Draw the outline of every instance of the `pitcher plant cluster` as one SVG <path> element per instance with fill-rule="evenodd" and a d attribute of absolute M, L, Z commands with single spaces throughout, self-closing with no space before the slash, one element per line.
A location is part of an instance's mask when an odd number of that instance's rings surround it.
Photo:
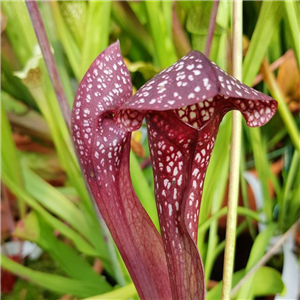
<path fill-rule="evenodd" d="M 229 110 L 240 110 L 249 127 L 261 126 L 268 122 L 276 112 L 277 102 L 270 97 L 250 88 L 227 74 L 215 64 L 198 51 L 192 51 L 151 79 L 132 96 L 131 77 L 122 57 L 117 41 L 100 54 L 92 64 L 79 85 L 75 98 L 72 116 L 73 138 L 85 176 L 100 212 L 107 225 L 125 263 L 141 299 L 205 299 L 205 286 L 203 265 L 197 247 L 198 220 L 205 176 L 221 120 Z M 131 182 L 129 170 L 129 160 L 131 133 L 139 128 L 145 118 L 147 126 L 150 152 L 154 176 L 156 203 L 161 231 L 161 235 L 157 230 L 136 196 Z"/>

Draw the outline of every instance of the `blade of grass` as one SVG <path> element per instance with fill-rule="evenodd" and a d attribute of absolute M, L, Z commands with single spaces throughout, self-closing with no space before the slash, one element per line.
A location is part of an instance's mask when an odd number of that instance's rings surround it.
<path fill-rule="evenodd" d="M 37 109 L 37 106 L 32 96 L 28 90 L 26 86 L 24 86 L 20 80 L 20 79 L 13 75 L 13 71 L 9 63 L 3 55 L 3 52 L 1 55 L 1 90 L 4 90 L 15 98 L 19 100 L 21 100 L 27 104 L 32 108 Z"/>
<path fill-rule="evenodd" d="M 252 267 L 259 261 L 264 254 L 266 250 L 268 243 L 270 239 L 274 234 L 277 227 L 277 223 L 271 223 L 261 232 L 260 232 L 258 236 L 257 236 L 251 249 L 250 255 L 245 269 L 245 273 L 249 272 Z M 252 299 L 253 295 L 253 288 L 252 288 L 255 275 L 256 274 L 253 274 L 242 287 L 239 291 L 237 297 L 239 299 Z"/>
<path fill-rule="evenodd" d="M 48 224 L 73 241 L 77 248 L 82 252 L 88 255 L 98 257 L 100 256 L 98 252 L 84 239 L 79 235 L 72 229 L 48 212 L 40 205 L 24 190 L 20 188 L 15 184 L 13 180 L 6 175 L 6 170 L 2 167 L 2 179 L 5 184 L 10 190 L 13 194 L 20 198 L 29 206 L 42 216 L 43 218 Z M 102 258 L 105 260 L 105 257 Z"/>
<path fill-rule="evenodd" d="M 55 97 L 51 84 L 46 72 L 44 65 L 40 63 L 40 66 L 33 69 L 27 69 L 26 72 L 20 72 L 24 82 L 34 97 L 48 124 L 61 162 L 77 190 L 83 201 L 83 207 L 87 213 L 94 217 L 94 210 L 88 196 L 82 177 L 74 151 L 72 142 L 69 135 L 67 128 L 56 100 L 52 101 Z M 33 58 L 34 61 L 39 60 L 39 55 Z"/>
<path fill-rule="evenodd" d="M 25 184 L 25 188 L 29 193 L 35 199 L 48 210 L 69 224 L 84 236 L 91 242 L 93 239 L 93 235 L 100 234 L 88 227 L 84 214 L 68 199 L 56 189 L 41 178 L 26 167 L 23 167 L 22 172 L 23 170 Z M 101 243 L 104 244 L 104 241 Z"/>
<path fill-rule="evenodd" d="M 88 33 L 85 38 L 82 51 L 81 62 L 80 75 L 83 76 L 91 64 L 98 54 L 108 46 L 110 25 L 111 1 L 89 1 L 88 6 L 87 12 L 86 31 Z M 99 30 L 95 30 L 95 28 L 99 28 Z"/>
<path fill-rule="evenodd" d="M 297 183 L 296 178 L 298 173 L 299 174 L 300 173 L 299 162 L 299 152 L 295 151 L 293 155 L 290 167 L 283 187 L 282 192 L 279 196 L 278 194 L 279 215 L 278 225 L 281 230 L 284 230 L 285 222 L 287 218 L 287 216 L 289 205 L 288 201 L 289 199 L 288 195 L 292 189 L 293 183 Z"/>
<path fill-rule="evenodd" d="M 34 69 L 30 69 L 27 73 L 23 75 L 25 77 L 23 81 L 24 82 L 35 99 L 48 125 L 61 163 L 68 176 L 77 190 L 82 201 L 78 204 L 91 216 L 94 216 L 94 209 L 87 193 L 74 150 L 73 146 L 67 127 L 60 110 L 58 103 L 54 99 L 56 98 L 50 81 L 46 74 L 48 74 L 45 67 L 41 62 L 39 67 Z"/>
<path fill-rule="evenodd" d="M 269 45 L 275 28 L 277 28 L 281 19 L 283 14 L 281 4 L 279 1 L 263 1 L 261 7 L 258 20 L 255 27 L 246 56 L 245 57 L 243 65 L 243 82 L 247 85 L 252 86 L 253 81 L 258 72 L 264 56 Z M 253 129 L 250 130 L 253 131 Z"/>
<path fill-rule="evenodd" d="M 153 42 L 145 28 L 141 23 L 131 8 L 127 1 L 112 1 L 112 15 L 117 24 L 131 37 L 134 42 L 140 44 L 149 54 L 154 55 L 154 49 Z"/>
<path fill-rule="evenodd" d="M 296 8 L 297 3 L 294 1 L 283 1 L 282 3 L 284 10 L 285 16 L 284 20 L 288 26 L 288 28 L 290 32 L 292 38 L 291 38 L 295 55 L 296 56 L 299 69 L 300 69 L 300 41 L 299 36 L 300 38 L 299 19 L 299 10 L 297 13 L 297 6 Z M 298 16 L 297 18 L 297 14 L 298 12 Z"/>
<path fill-rule="evenodd" d="M 131 297 L 135 297 L 137 296 L 137 292 L 135 287 L 133 283 L 132 283 L 120 288 L 119 288 L 110 292 L 100 295 L 83 299 L 84 300 L 126 300 Z"/>
<path fill-rule="evenodd" d="M 225 240 L 222 241 L 222 242 L 218 244 L 214 250 L 214 255 L 215 259 L 217 258 L 224 249 L 225 247 Z M 236 232 L 236 239 L 238 238 L 247 227 L 247 223 L 248 222 L 244 221 L 237 227 Z"/>
<path fill-rule="evenodd" d="M 54 260 L 61 268 L 64 271 L 71 277 L 75 279 L 87 280 L 95 283 L 102 284 L 101 278 L 93 269 L 84 256 L 80 255 L 71 245 L 67 245 L 60 237 L 55 236 L 54 229 L 45 222 L 42 217 L 37 214 L 32 210 L 23 220 L 23 224 L 17 227 L 14 235 L 24 240 L 28 240 L 35 243 L 40 247 L 49 253 Z"/>
<path fill-rule="evenodd" d="M 125 286 L 126 284 L 127 283 L 132 282 L 128 274 L 129 279 L 127 282 L 125 277 L 128 273 L 128 272 L 125 266 L 123 267 L 124 264 L 120 257 L 121 257 L 116 246 L 114 241 L 102 217 L 98 211 L 97 211 L 99 215 L 98 218 L 102 229 L 103 235 L 107 244 L 107 246 L 109 253 L 110 262 L 114 277 L 117 283 L 121 286 Z"/>
<path fill-rule="evenodd" d="M 284 96 L 278 85 L 274 75 L 270 70 L 270 66 L 265 59 L 262 64 L 262 73 L 269 90 L 271 94 L 278 102 L 278 110 L 284 123 L 291 140 L 295 148 L 300 152 L 300 135 L 295 121 L 291 112 L 288 107 Z"/>
<path fill-rule="evenodd" d="M 223 216 L 226 216 L 228 212 L 228 208 L 227 206 L 220 209 L 216 212 L 211 215 L 210 218 L 200 224 L 199 225 L 199 232 L 202 232 L 206 230 L 212 223 L 213 222 L 217 220 Z M 257 212 L 256 211 L 252 211 L 251 209 L 240 206 L 238 206 L 237 209 L 237 215 L 242 216 L 248 217 L 252 219 L 257 221 L 261 221 L 261 220 Z"/>
<path fill-rule="evenodd" d="M 75 76 L 78 81 L 81 79 L 80 70 L 80 65 L 78 62 L 80 61 L 81 53 L 79 48 L 69 30 L 63 18 L 57 2 L 56 1 L 52 1 L 49 3 L 53 14 L 54 19 L 58 29 L 58 35 L 66 53 L 66 55 L 71 66 L 73 72 Z"/>
<path fill-rule="evenodd" d="M 181 57 L 183 56 L 192 50 L 188 37 L 181 24 L 177 15 L 176 8 L 176 3 L 173 8 L 173 16 L 172 14 L 173 23 L 172 21 L 173 35 L 174 45 L 176 49 L 178 56 Z"/>
<path fill-rule="evenodd" d="M 81 49 L 84 42 L 85 36 L 85 29 L 87 10 L 88 2 L 86 1 L 58 1 L 58 4 L 60 8 L 60 10 L 69 29 L 72 34 L 73 37 L 76 41 L 79 48 Z"/>
<path fill-rule="evenodd" d="M 279 26 L 279 23 L 283 15 L 280 1 L 275 1 L 271 2 L 263 1 L 261 7 L 259 17 L 254 30 L 248 50 L 243 63 L 243 82 L 248 85 L 251 86 L 257 73 L 258 73 L 261 63 L 269 45 L 275 29 Z M 255 161 L 255 166 L 258 172 L 262 184 L 264 200 L 264 212 L 268 220 L 272 220 L 272 205 L 269 193 L 267 179 L 268 179 L 267 170 L 266 148 L 262 146 L 262 140 L 260 128 L 244 128 L 249 134 Z"/>
<path fill-rule="evenodd" d="M 65 242 L 61 241 L 55 236 L 52 228 L 38 215 L 38 225 L 40 229 L 41 235 L 40 246 L 47 251 L 66 273 L 69 276 L 75 279 L 78 279 L 92 283 L 102 285 L 108 289 L 110 289 L 110 285 L 98 274 L 93 270 L 92 266 L 88 263 L 86 259 L 75 251 L 72 246 L 68 246 Z M 107 261 L 101 261 L 105 267 L 107 265 Z"/>
<path fill-rule="evenodd" d="M 110 288 L 104 279 L 102 279 L 102 284 L 100 285 L 89 281 L 72 279 L 61 276 L 50 274 L 32 270 L 17 263 L 3 255 L 1 255 L 1 267 L 22 278 L 30 281 L 36 284 L 45 288 L 53 291 L 62 295 L 69 294 L 82 298 L 104 293 L 110 290 Z"/>
<path fill-rule="evenodd" d="M 209 219 L 203 223 L 198 226 L 198 232 L 205 230 L 205 223 L 209 220 L 213 220 L 210 222 L 208 242 L 204 268 L 205 272 L 206 284 L 207 284 L 210 277 L 214 262 L 213 250 L 217 245 L 219 241 L 218 232 L 218 219 L 214 219 L 217 214 L 221 212 L 220 207 L 222 204 L 224 197 L 225 190 L 227 185 L 227 180 L 220 180 L 219 184 L 220 184 L 213 194 L 213 200 L 212 207 L 211 211 L 212 215 Z M 229 159 L 227 159 L 226 162 L 219 172 L 218 174 L 219 178 L 227 178 L 228 174 Z M 224 208 L 227 214 L 227 207 Z"/>
<path fill-rule="evenodd" d="M 42 18 L 43 18 L 47 34 L 49 37 L 50 43 L 53 47 L 54 51 L 54 56 L 55 60 L 62 83 L 66 96 L 70 109 L 73 103 L 74 97 L 74 92 L 72 88 L 67 68 L 65 61 L 62 45 L 58 37 L 57 26 L 56 28 L 55 23 L 49 2 L 43 2 L 40 6 Z"/>
<path fill-rule="evenodd" d="M 270 167 L 267 157 L 267 150 L 261 134 L 260 130 L 256 130 L 259 128 L 252 128 L 249 131 L 253 152 L 255 163 L 255 167 L 258 173 L 259 179 L 262 185 L 263 199 L 264 199 L 263 204 L 263 210 L 267 221 L 272 220 L 272 211 L 273 205 L 270 194 L 268 183 Z"/>
<path fill-rule="evenodd" d="M 163 18 L 165 22 L 166 26 L 166 31 L 167 35 L 173 43 L 173 38 L 172 40 L 173 34 L 172 35 L 173 14 L 173 3 L 168 1 L 161 1 L 161 7 Z"/>
<path fill-rule="evenodd" d="M 260 297 L 267 296 L 273 294 L 282 293 L 284 289 L 284 284 L 282 281 L 280 272 L 272 268 L 268 267 L 261 267 L 257 272 L 252 286 L 253 292 L 254 297 Z M 216 286 L 207 293 L 207 300 L 211 300 L 220 299 L 221 294 L 222 282 L 219 282 Z M 233 285 L 237 284 L 240 279 L 242 278 L 245 271 L 244 269 L 238 271 L 233 274 Z M 268 277 L 268 284 L 262 284 L 266 279 Z M 252 298 L 247 298 L 247 300 L 254 299 Z M 235 297 L 230 299 L 236 299 Z"/>
<path fill-rule="evenodd" d="M 98 221 L 94 212 L 94 208 L 90 200 L 74 153 L 72 144 L 67 131 L 63 131 L 64 127 L 63 125 L 58 126 L 57 116 L 60 116 L 60 112 L 57 107 L 56 102 L 51 101 L 53 96 L 49 90 L 49 85 L 47 81 L 47 77 L 45 77 L 44 83 L 44 90 L 48 93 L 44 93 L 42 89 L 38 90 L 31 90 L 35 93 L 36 99 L 45 98 L 45 94 L 48 96 L 44 103 L 46 106 L 45 108 L 42 104 L 41 109 L 44 110 L 44 114 L 45 118 L 48 118 L 48 123 L 52 128 L 58 152 L 67 172 L 83 201 L 81 207 L 83 210 L 90 218 L 87 219 L 89 223 L 88 226 L 99 231 L 100 229 Z M 50 77 L 59 81 L 57 82 L 52 82 L 54 90 L 56 91 L 57 96 L 62 96 L 61 103 L 65 106 L 67 105 L 65 97 L 63 93 L 62 86 L 59 80 L 58 74 L 50 48 L 48 40 L 45 34 L 45 30 L 41 30 L 39 26 L 35 27 L 38 36 L 43 44 L 41 46 L 45 48 L 46 56 L 46 60 L 50 60 L 48 72 L 50 73 Z M 36 2 L 28 2 L 27 4 L 30 12 L 34 14 L 31 16 L 33 19 L 33 24 L 37 25 L 37 23 L 41 25 L 42 21 L 37 7 Z M 102 251 L 102 240 L 100 234 L 96 234 L 93 239 L 92 242 L 95 248 L 100 252 Z M 67 114 L 71 112 L 65 112 L 64 116 L 67 126 L 70 122 L 70 119 Z M 107 2 L 104 7 L 108 7 Z M 50 111 L 50 117 L 47 116 Z M 45 112 L 48 108 L 48 113 Z M 42 66 L 43 73 L 45 73 Z M 102 252 L 101 255 L 105 255 Z M 92 21 L 95 22 L 94 18 Z"/>
<path fill-rule="evenodd" d="M 293 232 L 295 229 L 299 220 L 297 220 L 297 221 L 272 247 L 267 252 L 247 273 L 245 275 L 234 287 L 231 292 L 231 297 L 233 297 L 248 278 L 249 278 L 262 266 L 267 263 L 272 256 L 276 254 L 278 250 L 282 245 L 286 239 L 287 239 L 291 232 Z"/>
<path fill-rule="evenodd" d="M 298 219 L 299 221 L 300 217 L 299 196 L 300 192 L 300 185 L 299 185 L 295 187 L 294 191 L 289 203 L 289 207 L 287 215 L 288 217 L 286 220 L 285 227 L 291 225 L 289 224 Z M 298 168 L 298 175 L 296 178 L 296 182 L 300 182 L 300 168 Z"/>
<path fill-rule="evenodd" d="M 44 59 L 48 72 L 50 78 L 55 92 L 68 129 L 70 130 L 71 113 L 64 91 L 55 63 L 54 57 L 51 51 L 50 46 L 41 17 L 36 1 L 26 1 L 26 3 L 34 29 L 42 51 Z"/>
<path fill-rule="evenodd" d="M 209 24 L 207 37 L 205 49 L 205 52 L 204 52 L 207 57 L 209 57 L 212 41 L 216 24 L 217 12 L 218 14 L 219 1 L 217 0 L 218 1 L 214 1 Z"/>
<path fill-rule="evenodd" d="M 243 204 L 245 208 L 249 208 L 249 199 L 248 194 L 247 183 L 244 177 L 244 173 L 246 172 L 246 163 L 245 159 L 246 159 L 245 145 L 245 141 L 243 138 L 241 145 L 241 153 L 242 151 L 241 159 L 240 172 L 241 176 L 240 177 L 241 187 L 241 191 Z M 246 219 L 250 234 L 253 240 L 254 240 L 256 235 L 256 231 L 254 227 L 254 225 L 251 219 L 247 215 Z"/>
<path fill-rule="evenodd" d="M 173 3 L 170 1 L 161 1 L 163 2 L 155 1 L 143 1 L 147 12 L 147 16 L 149 24 L 151 35 L 154 43 L 155 53 L 161 69 L 169 66 L 177 60 L 176 54 L 172 39 L 172 7 Z"/>
<path fill-rule="evenodd" d="M 1 172 L 5 171 L 9 175 L 18 187 L 23 188 L 23 179 L 20 171 L 21 169 L 17 152 L 13 139 L 11 128 L 4 109 L 1 101 Z M 26 210 L 26 206 L 21 198 L 17 197 L 18 206 L 21 218 L 25 217 Z"/>
<path fill-rule="evenodd" d="M 32 56 L 33 52 L 33 48 L 36 43 L 36 41 L 32 27 L 30 24 L 30 20 L 28 16 L 24 2 L 14 2 L 3 1 L 1 4 L 1 8 L 3 9 L 4 13 L 10 21 L 6 29 L 10 42 L 22 66 L 24 67 L 28 59 Z"/>

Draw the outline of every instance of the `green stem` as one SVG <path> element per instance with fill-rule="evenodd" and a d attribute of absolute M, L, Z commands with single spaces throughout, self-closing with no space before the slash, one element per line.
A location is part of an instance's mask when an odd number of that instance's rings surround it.
<path fill-rule="evenodd" d="M 229 180 L 228 210 L 226 232 L 226 234 L 224 264 L 223 278 L 222 295 L 222 299 L 230 299 L 230 295 L 232 283 L 232 278 L 234 261 L 235 251 L 236 229 L 237 213 L 239 182 L 239 172 L 241 149 L 241 117 L 240 113 L 234 111 L 232 121 L 232 136 L 230 169 Z M 239 79 L 242 77 L 242 7 L 242 1 L 234 1 L 233 6 L 233 76 Z"/>

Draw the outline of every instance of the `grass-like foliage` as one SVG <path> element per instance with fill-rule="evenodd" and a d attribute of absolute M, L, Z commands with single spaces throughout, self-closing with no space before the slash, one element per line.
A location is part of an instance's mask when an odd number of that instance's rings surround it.
<path fill-rule="evenodd" d="M 263 265 L 273 252 L 267 250 L 271 236 L 285 234 L 282 243 L 300 216 L 299 191 L 299 91 L 299 10 L 299 2 L 252 1 L 243 3 L 243 12 L 234 10 L 232 2 L 224 1 L 59 1 L 2 2 L 1 97 L 1 138 L 2 220 L 2 243 L 15 239 L 34 243 L 47 253 L 60 269 L 60 274 L 29 268 L 19 254 L 1 256 L 2 286 L 12 289 L 15 275 L 36 284 L 60 297 L 67 294 L 73 297 L 91 299 L 150 299 L 173 300 L 227 299 L 231 291 L 231 299 L 249 299 L 285 291 L 281 273 L 271 266 Z M 242 270 L 236 271 L 227 262 L 240 254 L 226 250 L 234 246 L 233 242 L 245 229 L 253 243 L 249 257 Z M 219 235 L 223 217 L 228 211 L 229 218 L 240 217 L 236 228 L 227 231 L 223 294 L 221 276 L 218 284 L 212 285 L 218 256 L 224 252 L 225 242 Z M 231 124 L 231 110 L 239 111 L 244 118 L 240 132 L 235 121 Z M 253 169 L 260 188 L 254 188 L 248 171 Z M 229 204 L 241 199 L 237 208 L 227 207 L 227 190 L 229 177 Z M 251 203 L 250 185 L 257 201 L 256 210 Z M 283 167 L 274 173 L 273 162 Z M 258 232 L 256 222 L 265 228 Z M 240 81 L 228 74 L 238 74 Z M 239 157 L 230 156 L 230 149 Z M 235 143 L 236 134 L 241 142 Z"/>

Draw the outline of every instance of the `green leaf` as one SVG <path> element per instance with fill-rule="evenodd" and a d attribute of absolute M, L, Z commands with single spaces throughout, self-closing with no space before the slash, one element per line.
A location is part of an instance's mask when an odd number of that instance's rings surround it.
<path fill-rule="evenodd" d="M 164 68 L 169 66 L 177 60 L 177 56 L 172 39 L 172 7 L 173 3 L 170 1 L 144 1 L 145 8 L 146 8 L 149 25 L 152 38 L 153 39 L 156 57 L 158 61 L 161 68 Z"/>
<path fill-rule="evenodd" d="M 84 280 L 88 281 L 92 283 L 101 285 L 109 290 L 110 288 L 109 284 L 93 270 L 92 266 L 88 264 L 86 260 L 81 256 L 72 248 L 56 238 L 54 234 L 54 230 L 46 223 L 44 221 L 41 217 L 37 216 L 40 230 L 40 238 L 37 242 L 43 249 L 47 250 L 52 257 L 61 267 L 67 274 L 73 278 L 78 279 Z"/>
<path fill-rule="evenodd" d="M 31 107 L 37 110 L 37 106 L 34 100 L 27 87 L 22 83 L 20 79 L 13 75 L 13 71 L 12 67 L 6 57 L 5 58 L 3 53 L 2 52 L 1 59 L 1 90 L 5 91 L 15 98 L 19 100 L 21 100 Z"/>
<path fill-rule="evenodd" d="M 282 7 L 280 1 L 263 1 L 260 11 L 259 17 L 254 30 L 248 50 L 243 63 L 243 82 L 247 85 L 251 86 L 254 78 L 258 72 L 261 64 L 271 40 L 275 29 L 279 26 L 279 23 L 282 18 L 283 14 Z"/>
<path fill-rule="evenodd" d="M 216 300 L 221 299 L 222 291 L 222 281 L 220 281 L 216 286 L 206 293 L 206 300 Z M 245 271 L 243 268 L 242 270 L 235 272 L 232 277 L 232 286 L 236 285 L 239 281 L 243 278 Z"/>
<path fill-rule="evenodd" d="M 261 258 L 265 253 L 268 244 L 270 239 L 274 234 L 275 231 L 277 227 L 277 223 L 270 223 L 256 238 L 252 247 L 245 271 L 245 272 L 249 272 Z M 256 271 L 246 282 L 242 287 L 237 295 L 238 299 L 247 299 L 251 298 L 254 294 L 253 285 L 254 280 L 256 276 Z"/>
<path fill-rule="evenodd" d="M 245 129 L 249 134 L 255 162 L 255 166 L 260 180 L 262 185 L 263 199 L 264 197 L 263 206 L 263 210 L 268 222 L 272 220 L 272 209 L 273 205 L 272 201 L 270 197 L 268 182 L 268 177 L 270 165 L 267 158 L 267 150 L 263 142 L 261 133 L 260 128 L 249 128 L 244 126 Z"/>
<path fill-rule="evenodd" d="M 110 290 L 107 286 L 107 284 L 95 284 L 94 282 L 90 282 L 86 280 L 80 280 L 67 278 L 62 276 L 54 275 L 32 270 L 17 263 L 3 255 L 1 255 L 1 267 L 6 270 L 10 271 L 11 273 L 24 279 L 32 282 L 47 289 L 58 293 L 62 295 L 69 294 L 79 297 L 88 297 L 99 294 L 104 293 Z M 103 278 L 103 283 L 105 282 Z"/>
<path fill-rule="evenodd" d="M 8 19 L 8 23 L 5 31 L 14 50 L 23 67 L 24 66 L 33 53 L 33 48 L 37 43 L 33 28 L 32 28 L 30 19 L 24 2 L 8 2 L 4 1 L 6 2 L 1 3 L 1 7 L 4 13 Z"/>
<path fill-rule="evenodd" d="M 228 209 L 228 207 L 226 206 L 216 211 L 218 212 L 213 213 L 208 219 L 203 222 L 199 224 L 199 227 L 198 232 L 202 232 L 208 229 L 212 222 L 213 222 L 219 219 L 220 217 L 225 216 L 226 216 Z M 237 212 L 239 216 L 247 216 L 253 219 L 253 220 L 260 221 L 258 214 L 258 213 L 248 208 L 242 206 L 238 206 L 237 208 Z"/>
<path fill-rule="evenodd" d="M 283 1 L 282 4 L 285 14 L 284 22 L 287 24 L 288 29 L 290 33 L 294 51 L 296 58 L 297 58 L 298 68 L 300 68 L 300 40 L 299 15 L 299 11 L 297 11 L 297 3 L 294 1 Z"/>
<path fill-rule="evenodd" d="M 299 212 L 300 210 L 299 201 L 295 202 L 296 201 L 291 200 L 289 195 L 291 192 L 294 193 L 294 199 L 296 199 L 296 195 L 300 196 L 299 195 L 299 188 L 300 188 L 299 184 L 300 171 L 299 164 L 300 160 L 298 151 L 294 151 L 294 153 L 292 157 L 291 162 L 287 176 L 284 180 L 282 191 L 278 196 L 279 216 L 279 229 L 283 231 L 288 229 L 300 216 Z M 298 180 L 296 179 L 298 175 Z"/>
<path fill-rule="evenodd" d="M 68 26 L 69 29 L 77 43 L 80 48 L 82 47 L 83 42 L 85 38 L 85 29 L 87 9 L 87 5 L 88 5 L 87 1 L 58 1 L 59 6 L 65 21 Z"/>
<path fill-rule="evenodd" d="M 85 218 L 81 211 L 77 208 L 75 204 L 68 199 L 56 189 L 26 167 L 23 170 L 24 176 L 25 188 L 29 193 L 35 199 L 48 210 L 69 224 L 84 236 L 90 239 L 90 230 L 87 225 Z"/>
<path fill-rule="evenodd" d="M 93 270 L 92 266 L 88 264 L 86 260 L 81 256 L 72 248 L 57 238 L 54 234 L 54 229 L 49 226 L 40 216 L 32 211 L 23 219 L 24 223 L 22 226 L 18 226 L 15 235 L 21 238 L 34 242 L 49 253 L 52 257 L 68 275 L 75 279 L 88 280 L 88 281 L 100 284 L 105 284 L 99 275 Z"/>
<path fill-rule="evenodd" d="M 51 141 L 49 130 L 47 124 L 38 112 L 34 110 L 29 108 L 24 102 L 17 100 L 3 90 L 1 90 L 1 98 L 4 110 L 6 111 L 8 118 L 13 125 L 24 128 L 24 131 L 32 133 L 33 136 L 47 141 Z"/>
<path fill-rule="evenodd" d="M 279 272 L 273 268 L 267 267 L 262 267 L 255 272 L 255 277 L 252 284 L 252 292 L 253 290 L 252 298 L 232 298 L 235 299 L 248 299 L 246 300 L 254 299 L 254 297 L 259 296 L 273 295 L 278 293 L 282 293 L 284 290 L 284 285 Z M 221 299 L 222 289 L 222 282 L 220 282 L 206 294 L 206 300 L 214 300 Z M 232 286 L 234 286 L 242 279 L 245 274 L 245 270 L 243 269 L 233 274 Z"/>
<path fill-rule="evenodd" d="M 154 50 L 153 42 L 145 28 L 140 22 L 136 15 L 132 10 L 129 4 L 125 1 L 112 1 L 112 14 L 114 19 L 120 26 L 129 36 L 136 43 L 140 44 L 148 53 L 153 54 Z"/>
<path fill-rule="evenodd" d="M 265 253 L 270 239 L 274 234 L 277 227 L 277 223 L 271 223 L 267 225 L 267 227 L 260 233 L 259 233 L 255 240 L 250 253 L 246 268 L 246 271 L 249 271 L 262 257 Z"/>
<path fill-rule="evenodd" d="M 80 50 L 73 37 L 63 18 L 57 2 L 55 1 L 51 1 L 50 4 L 52 11 L 55 23 L 56 23 L 58 30 L 58 34 L 60 38 L 60 42 L 61 42 L 63 46 L 72 69 L 77 79 L 80 80 L 81 77 L 80 72 L 80 65 L 78 62 L 80 61 L 80 57 L 81 55 Z"/>
<path fill-rule="evenodd" d="M 44 64 L 40 62 L 39 67 L 32 69 L 28 69 L 27 72 L 22 74 L 24 78 L 24 82 L 34 97 L 49 127 L 57 152 L 60 162 L 78 193 L 80 197 L 81 201 L 79 204 L 84 212 L 90 215 L 91 219 L 95 222 L 97 222 L 95 215 L 93 206 L 90 200 L 74 150 L 73 144 L 59 106 Z M 39 57 L 38 55 L 31 58 L 34 60 L 39 61 Z"/>
<path fill-rule="evenodd" d="M 137 292 L 135 287 L 133 283 L 132 283 L 120 288 L 118 288 L 110 292 L 100 295 L 95 296 L 84 299 L 83 300 L 127 300 L 128 298 L 137 296 Z"/>
<path fill-rule="evenodd" d="M 18 223 L 16 227 L 13 235 L 21 239 L 30 241 L 31 242 L 36 243 L 39 241 L 40 237 L 40 229 L 36 213 L 34 211 L 30 211 L 22 220 L 22 224 Z"/>
<path fill-rule="evenodd" d="M 82 213 L 73 203 L 57 190 L 31 171 L 26 166 L 23 169 L 25 188 L 27 192 L 19 190 L 14 187 L 15 191 L 21 194 L 25 201 L 31 206 L 36 209 L 39 213 L 45 217 L 49 225 L 72 239 L 79 249 L 85 253 L 90 255 L 99 257 L 102 261 L 105 268 L 112 275 L 112 271 L 110 263 L 110 257 L 107 246 L 99 226 L 89 220 L 90 216 Z M 71 225 L 77 232 L 74 231 L 43 209 L 42 206 L 44 207 L 67 223 Z M 38 203 L 42 205 L 40 207 Z"/>
<path fill-rule="evenodd" d="M 40 10 L 41 14 L 49 41 L 54 51 L 54 57 L 55 61 L 58 71 L 69 106 L 71 108 L 73 103 L 74 97 L 74 91 L 71 84 L 65 59 L 65 54 L 63 50 L 62 44 L 58 37 L 58 32 L 62 29 L 57 27 L 54 19 L 53 12 L 51 9 L 51 3 L 47 2 L 42 2 L 40 6 Z"/>
<path fill-rule="evenodd" d="M 244 176 L 245 173 L 247 169 L 246 168 L 246 158 L 245 143 L 245 139 L 242 135 L 241 152 L 240 172 L 241 197 L 242 196 L 243 205 L 245 208 L 249 208 L 249 196 L 247 182 Z M 254 240 L 257 234 L 256 235 L 256 230 L 255 226 L 252 221 L 249 217 L 246 217 L 246 221 L 248 226 L 251 237 Z"/>
<path fill-rule="evenodd" d="M 1 142 L 2 146 L 1 149 L 1 153 L 2 171 L 8 172 L 7 173 L 20 188 L 23 184 L 23 180 L 20 171 L 21 170 L 19 161 L 15 145 L 13 140 L 12 133 L 9 122 L 7 118 L 6 113 L 3 107 L 3 103 L 1 103 Z"/>
<path fill-rule="evenodd" d="M 82 77 L 83 76 L 93 61 L 99 54 L 102 51 L 108 46 L 110 26 L 111 1 L 89 1 L 88 5 L 87 14 L 87 21 L 85 30 L 86 34 L 83 46 L 81 61 L 80 65 L 81 65 L 80 73 Z M 96 27 L 99 30 L 95 30 Z"/>
<path fill-rule="evenodd" d="M 211 13 L 213 5 L 213 1 L 180 1 L 180 4 L 186 9 L 187 13 L 187 20 L 186 27 L 187 31 L 191 33 L 192 41 L 192 48 L 202 52 L 204 52 L 206 43 L 206 39 L 210 20 Z"/>
<path fill-rule="evenodd" d="M 4 109 L 3 107 L 3 103 L 1 103 L 1 146 L 2 144 L 1 151 L 1 173 L 6 172 L 12 179 L 19 188 L 22 188 L 23 184 L 23 179 L 20 170 L 21 170 L 19 160 L 14 142 L 13 140 L 11 128 Z M 23 198 L 18 198 L 18 202 L 21 216 L 25 215 L 26 206 L 22 199 Z"/>
<path fill-rule="evenodd" d="M 43 217 L 46 222 L 53 228 L 59 230 L 60 233 L 71 239 L 79 250 L 88 255 L 95 256 L 95 257 L 99 256 L 99 253 L 84 239 L 73 230 L 64 223 L 59 220 L 52 215 L 48 212 L 40 205 L 23 189 L 18 186 L 6 173 L 2 165 L 2 179 L 12 193 L 24 201 L 28 205 Z"/>
<path fill-rule="evenodd" d="M 285 287 L 283 282 L 281 276 L 280 272 L 272 268 L 268 267 L 263 267 L 258 270 L 258 271 L 253 281 L 253 294 L 255 297 L 271 295 L 278 294 L 283 294 L 285 290 Z"/>

